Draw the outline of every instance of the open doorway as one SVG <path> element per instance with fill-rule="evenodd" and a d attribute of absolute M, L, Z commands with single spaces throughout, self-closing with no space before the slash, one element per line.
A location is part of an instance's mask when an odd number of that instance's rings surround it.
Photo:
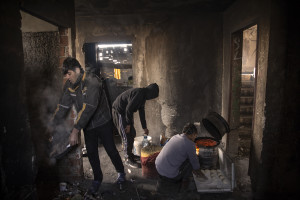
<path fill-rule="evenodd" d="M 253 113 L 255 84 L 256 59 L 257 49 L 256 51 L 257 43 L 257 25 L 255 25 L 243 31 L 243 47 L 242 60 L 241 83 L 240 110 L 240 124 L 239 139 L 240 143 L 238 149 L 238 155 L 245 157 L 249 157 L 252 132 Z"/>
<path fill-rule="evenodd" d="M 95 74 L 101 78 L 108 100 L 111 109 L 114 101 L 121 93 L 133 87 L 133 79 L 132 58 L 133 54 L 131 42 L 125 41 L 123 42 L 114 42 L 106 43 L 104 42 L 86 43 L 83 46 L 83 50 L 85 58 L 85 70 L 91 73 Z M 88 179 L 93 178 L 92 170 L 87 158 L 87 153 L 84 139 L 83 134 L 81 136 L 82 150 L 84 158 L 83 159 L 83 163 L 84 177 Z M 101 162 L 101 168 L 109 169 L 110 173 L 114 174 L 114 168 L 111 164 L 111 167 L 106 167 L 112 163 L 111 162 L 106 152 L 100 140 L 99 141 L 99 154 Z M 113 128 L 115 143 L 117 147 L 118 151 L 121 151 L 121 139 L 116 128 L 114 126 Z M 104 176 L 103 182 L 110 182 L 111 177 Z"/>
<path fill-rule="evenodd" d="M 241 191 L 246 190 L 251 190 L 251 183 L 250 178 L 248 175 L 249 161 L 251 142 L 253 132 L 252 129 L 253 114 L 255 98 L 255 80 L 257 77 L 256 73 L 257 41 L 257 25 L 251 26 L 233 33 L 231 39 L 231 84 L 230 105 L 229 120 L 230 126 L 233 131 L 231 133 L 228 141 L 230 146 L 230 152 L 234 157 L 236 166 L 237 186 Z"/>

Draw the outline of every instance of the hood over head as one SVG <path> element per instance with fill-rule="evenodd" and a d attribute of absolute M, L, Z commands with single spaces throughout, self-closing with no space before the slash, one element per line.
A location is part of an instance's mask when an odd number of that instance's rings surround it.
<path fill-rule="evenodd" d="M 146 99 L 148 100 L 153 99 L 157 97 L 158 97 L 159 93 L 159 88 L 157 84 L 155 83 L 153 83 L 149 85 L 145 88 L 147 89 L 146 95 Z"/>

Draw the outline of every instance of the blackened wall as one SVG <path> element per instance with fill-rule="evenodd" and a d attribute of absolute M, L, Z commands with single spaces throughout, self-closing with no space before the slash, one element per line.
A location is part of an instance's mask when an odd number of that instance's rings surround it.
<path fill-rule="evenodd" d="M 32 90 L 27 93 L 25 85 L 30 82 L 31 85 L 38 86 L 42 86 L 38 90 L 42 90 L 43 85 L 49 80 L 52 68 L 48 68 L 44 71 L 38 70 L 37 74 L 32 74 L 25 79 L 25 75 L 23 45 L 21 26 L 20 3 L 23 5 L 22 9 L 25 9 L 31 13 L 37 13 L 34 11 L 38 10 L 41 18 L 51 22 L 55 21 L 62 26 L 68 27 L 74 30 L 75 23 L 74 14 L 74 6 L 73 1 L 64 1 L 65 5 L 64 9 L 55 9 L 55 4 L 52 6 L 40 5 L 31 10 L 30 6 L 26 7 L 23 1 L 11 1 L 5 0 L 0 3 L 1 18 L 0 19 L 1 33 L 0 37 L 1 43 L 0 51 L 1 61 L 1 96 L 0 103 L 1 107 L 0 130 L 1 135 L 0 146 L 0 158 L 1 197 L 12 199 L 22 199 L 30 193 L 32 198 L 35 193 L 34 186 L 36 180 L 37 166 L 36 156 L 37 150 L 33 144 L 32 136 L 40 134 L 43 138 L 43 133 L 36 131 L 31 133 L 29 110 L 34 112 L 30 115 L 35 117 L 33 114 L 44 109 L 40 107 L 37 110 L 27 109 L 26 98 L 26 94 L 32 92 Z M 28 52 L 25 51 L 26 63 L 26 69 L 43 66 L 51 66 L 58 65 L 58 61 L 50 54 L 42 59 L 38 55 L 32 60 L 26 56 Z M 27 41 L 31 51 L 38 51 L 35 47 L 41 47 L 39 51 L 47 54 L 46 48 L 55 42 L 55 39 L 49 43 L 49 38 L 41 36 L 40 43 L 35 43 L 29 35 L 24 35 Z M 55 17 L 52 18 L 42 13 L 47 13 Z M 59 11 L 69 13 L 63 16 Z M 36 5 L 40 1 L 30 1 Z M 38 102 L 39 98 L 34 98 L 33 101 Z M 41 41 L 47 42 L 43 45 Z M 34 79 L 40 76 L 40 79 Z M 36 90 L 36 87 L 30 89 Z M 28 75 L 31 71 L 27 71 Z M 30 106 L 37 106 L 32 104 Z"/>
<path fill-rule="evenodd" d="M 151 80 L 158 83 L 160 87 L 160 95 L 156 105 L 150 101 L 147 114 L 148 120 L 155 134 L 165 133 L 169 137 L 181 132 L 183 125 L 188 122 L 198 122 L 210 111 L 215 111 L 220 113 L 221 107 L 222 53 L 221 54 L 222 44 L 222 19 L 220 14 L 215 13 L 213 14 L 190 15 L 180 16 L 171 16 L 155 26 L 145 40 L 145 61 L 144 66 L 135 70 L 142 74 L 136 78 L 141 80 L 142 85 Z M 163 127 L 156 127 L 156 125 L 161 123 Z"/>
<path fill-rule="evenodd" d="M 1 45 L 0 49 L 1 63 L 0 72 L 2 77 L 1 80 L 1 97 L 0 101 L 1 109 L 0 121 L 1 125 L 0 133 L 1 140 L 0 144 L 1 154 L 1 178 L 5 181 L 1 181 L 1 196 L 13 187 L 19 187 L 25 185 L 29 185 L 34 183 L 36 170 L 34 166 L 35 160 L 33 146 L 31 140 L 31 135 L 29 126 L 28 113 L 26 109 L 25 97 L 24 68 L 21 27 L 21 18 L 17 1 L 1 1 L 1 19 L 0 23 L 1 29 L 1 36 L 0 34 Z"/>
<path fill-rule="evenodd" d="M 46 131 L 47 124 L 50 120 L 53 112 L 55 109 L 61 89 L 62 81 L 62 76 L 58 67 L 59 59 L 59 36 L 58 31 L 54 32 L 27 32 L 23 33 L 23 45 L 24 53 L 26 89 L 27 102 L 30 120 L 32 136 L 37 154 L 38 163 L 42 163 L 48 156 L 47 147 L 50 136 Z"/>
<path fill-rule="evenodd" d="M 200 121 L 210 109 L 221 113 L 222 58 L 222 17 L 220 13 L 211 13 L 176 15 L 159 14 L 155 15 L 95 16 L 86 14 L 85 16 L 76 16 L 77 33 L 76 56 L 82 64 L 84 61 L 84 55 L 80 50 L 85 42 L 112 42 L 125 41 L 129 38 L 132 42 L 133 46 L 133 71 L 134 87 L 144 87 L 151 83 L 156 82 L 160 88 L 160 93 L 158 98 L 146 102 L 146 114 L 147 124 L 154 143 L 158 143 L 160 134 L 165 134 L 169 137 L 177 133 L 181 132 L 183 126 L 186 122 L 190 122 Z M 137 129 L 137 135 L 141 135 L 143 132 L 140 125 L 138 113 L 135 113 L 135 125 Z"/>
<path fill-rule="evenodd" d="M 224 57 L 223 114 L 228 116 L 229 108 L 228 109 L 230 89 L 229 85 L 230 79 L 230 35 L 236 31 L 244 29 L 254 24 L 258 25 L 257 67 L 256 82 L 256 89 L 252 143 L 251 150 L 249 172 L 250 177 L 255 199 L 278 198 L 278 197 L 296 199 L 299 188 L 297 181 L 299 178 L 299 154 L 297 150 L 299 147 L 299 126 L 295 120 L 299 110 L 299 106 L 296 99 L 299 99 L 299 60 L 299 44 L 298 33 L 295 28 L 299 26 L 296 20 L 294 7 L 295 5 L 279 0 L 272 0 L 268 1 L 236 1 L 224 14 Z M 231 139 L 229 134 L 227 139 Z"/>
<path fill-rule="evenodd" d="M 299 152 L 300 144 L 300 135 L 299 114 L 300 108 L 299 104 L 300 94 L 300 46 L 299 33 L 300 23 L 296 4 L 279 1 L 274 1 L 271 22 L 272 27 L 270 37 L 271 35 L 271 40 L 270 44 L 276 53 L 274 55 L 274 61 L 271 65 L 273 69 L 273 81 L 275 81 L 276 77 L 280 78 L 273 89 L 273 94 L 277 94 L 278 96 L 270 95 L 268 101 L 271 102 L 275 101 L 272 107 L 266 109 L 275 114 L 267 115 L 271 118 L 271 122 L 265 126 L 270 126 L 269 130 L 276 134 L 277 142 L 273 144 L 273 151 L 274 155 L 271 170 L 272 175 L 271 179 L 272 191 L 276 191 L 279 193 L 287 194 L 288 198 L 292 198 L 296 199 L 300 197 L 299 193 L 300 163 L 300 156 Z M 274 98 L 281 100 L 281 106 L 278 106 L 278 104 Z M 281 107 L 280 117 L 273 115 L 276 114 Z M 283 64 L 278 57 L 285 59 Z M 275 36 L 271 34 L 275 32 Z"/>

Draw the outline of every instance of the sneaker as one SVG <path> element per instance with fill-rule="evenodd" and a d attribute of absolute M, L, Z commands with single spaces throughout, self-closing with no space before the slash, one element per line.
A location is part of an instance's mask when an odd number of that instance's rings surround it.
<path fill-rule="evenodd" d="M 126 180 L 125 176 L 127 175 L 124 173 L 118 173 L 118 177 L 116 182 L 119 184 L 123 184 Z"/>
<path fill-rule="evenodd" d="M 133 154 L 133 159 L 136 161 L 140 161 L 140 156 L 134 155 Z"/>
<path fill-rule="evenodd" d="M 125 185 L 126 181 L 125 175 L 127 174 L 123 173 L 118 173 L 118 177 L 116 182 L 121 193 L 122 192 L 126 190 L 126 183 Z"/>
<path fill-rule="evenodd" d="M 140 165 L 133 159 L 127 158 L 125 162 L 125 166 L 126 165 L 132 168 L 140 168 Z"/>
<path fill-rule="evenodd" d="M 86 194 L 87 195 L 93 196 L 94 197 L 98 195 L 98 191 L 101 184 L 100 181 L 93 181 L 92 184 L 88 190 Z"/>

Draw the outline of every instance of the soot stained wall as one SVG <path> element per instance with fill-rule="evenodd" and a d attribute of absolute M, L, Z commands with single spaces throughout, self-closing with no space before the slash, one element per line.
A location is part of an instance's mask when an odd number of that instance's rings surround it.
<path fill-rule="evenodd" d="M 160 85 L 160 95 L 158 101 L 161 111 L 161 120 L 164 127 L 159 128 L 169 137 L 181 132 L 183 125 L 188 122 L 193 122 L 200 121 L 208 112 L 212 110 L 220 113 L 221 105 L 221 84 L 222 62 L 222 53 L 221 55 L 222 43 L 221 16 L 217 14 L 210 14 L 212 15 L 186 16 L 182 17 L 178 16 L 171 17 L 157 26 L 153 28 L 150 34 L 146 39 L 145 58 L 145 65 L 143 69 L 145 75 L 144 79 L 150 78 Z M 156 121 L 152 119 L 149 123 L 155 128 Z M 149 112 L 148 116 L 155 116 L 155 110 Z"/>
<path fill-rule="evenodd" d="M 29 125 L 28 114 L 26 107 L 25 97 L 24 76 L 24 68 L 22 42 L 22 34 L 20 29 L 21 25 L 21 17 L 19 11 L 18 3 L 13 1 L 7 1 L 5 0 L 0 3 L 1 18 L 0 25 L 1 30 L 0 39 L 1 44 L 0 47 L 1 65 L 0 70 L 2 76 L 0 85 L 1 91 L 0 106 L 1 104 L 0 125 L 0 154 L 1 158 L 0 161 L 1 193 L 1 197 L 3 197 L 7 191 L 14 187 L 19 187 L 23 185 L 29 185 L 34 183 L 36 169 L 34 165 L 35 160 L 33 156 L 33 147 L 31 139 L 31 134 Z"/>
<path fill-rule="evenodd" d="M 202 117 L 210 110 L 221 112 L 222 52 L 222 19 L 221 14 L 215 13 L 208 14 L 184 16 L 168 15 L 140 16 L 85 16 L 76 18 L 77 30 L 77 58 L 84 64 L 84 56 L 80 50 L 85 42 L 104 42 L 119 41 L 127 38 L 131 38 L 133 45 L 133 69 L 134 87 L 144 87 L 151 83 L 156 82 L 160 88 L 160 94 L 158 98 L 146 102 L 146 116 L 148 128 L 155 144 L 157 143 L 160 134 L 165 134 L 169 137 L 177 133 L 181 132 L 183 125 L 187 122 L 201 121 Z M 138 114 L 135 114 L 135 125 L 137 129 L 137 136 L 142 134 L 141 126 L 138 118 Z"/>
<path fill-rule="evenodd" d="M 299 186 L 297 183 L 299 176 L 299 152 L 295 149 L 299 148 L 299 127 L 297 127 L 295 120 L 297 114 L 294 109 L 299 110 L 299 105 L 295 99 L 299 98 L 299 92 L 295 92 L 299 87 L 299 59 L 294 55 L 299 54 L 299 39 L 295 28 L 295 24 L 299 25 L 295 19 L 296 14 L 295 5 L 279 0 L 271 0 L 269 1 L 253 1 L 249 2 L 241 1 L 236 1 L 224 14 L 224 59 L 223 112 L 226 116 L 228 112 L 229 97 L 225 94 L 230 94 L 229 88 L 230 76 L 230 34 L 254 24 L 258 25 L 257 71 L 256 78 L 256 89 L 252 142 L 250 158 L 249 174 L 251 178 L 251 183 L 255 199 L 263 199 L 275 197 L 297 199 Z"/>
<path fill-rule="evenodd" d="M 49 32 L 23 33 L 23 46 L 24 52 L 25 72 L 27 100 L 30 119 L 32 135 L 35 147 L 38 151 L 36 152 L 39 163 L 43 163 L 47 157 L 48 154 L 47 149 L 47 143 L 49 136 L 46 132 L 46 127 L 50 119 L 55 108 L 55 103 L 58 102 L 59 91 L 61 91 L 62 77 L 58 68 L 59 58 L 58 51 L 59 53 L 59 33 L 58 32 Z"/>

